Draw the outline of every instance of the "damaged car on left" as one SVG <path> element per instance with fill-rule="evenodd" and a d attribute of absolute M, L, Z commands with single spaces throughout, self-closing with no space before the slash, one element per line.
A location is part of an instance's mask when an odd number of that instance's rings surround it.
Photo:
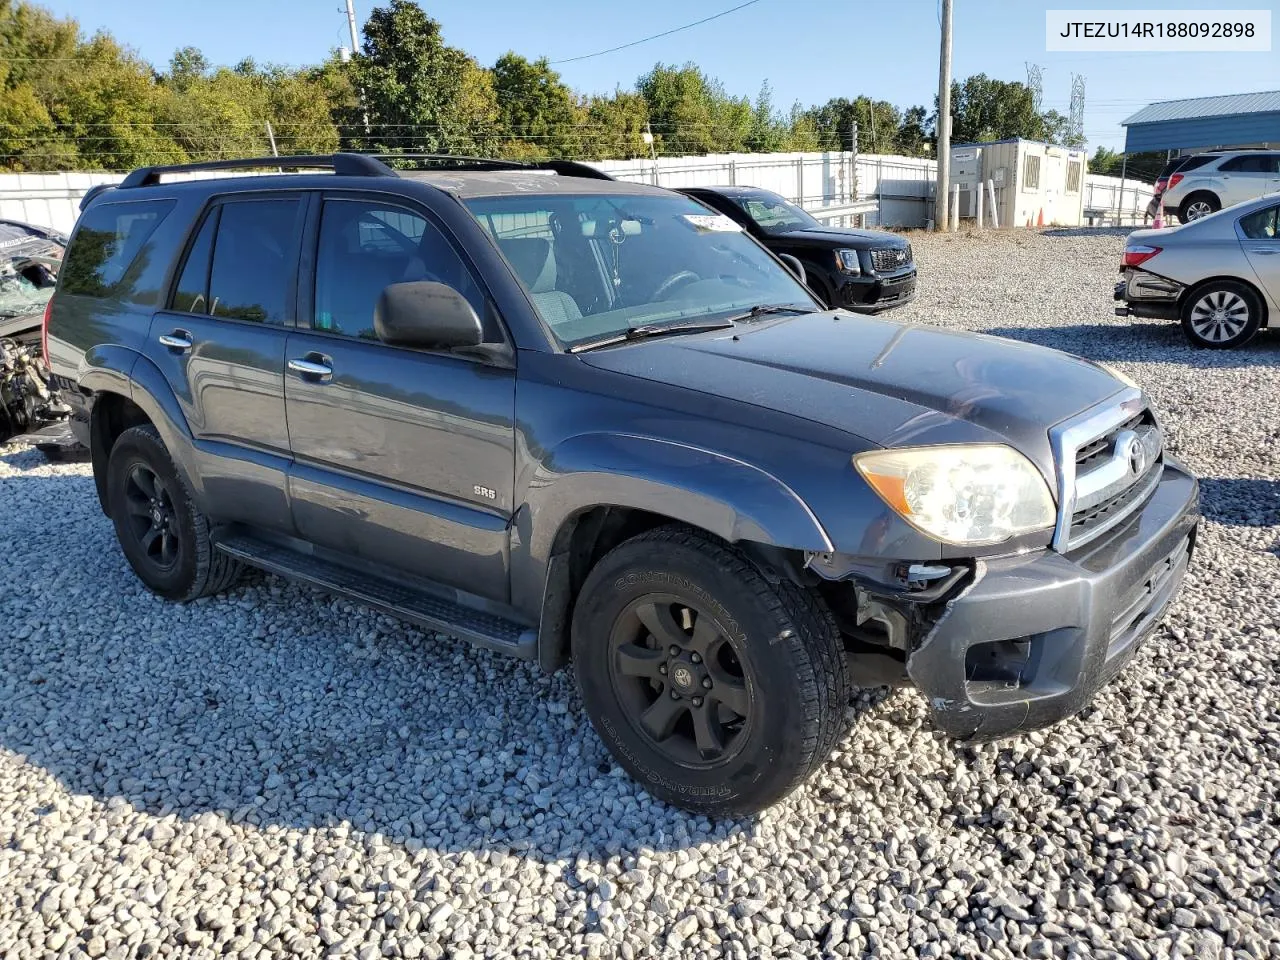
<path fill-rule="evenodd" d="M 11 220 L 0 220 L 0 443 L 15 436 L 54 428 L 49 435 L 41 438 L 58 447 L 63 446 L 60 435 L 69 411 L 51 385 L 40 342 L 43 317 L 56 284 L 67 242 L 67 237 L 51 229 Z"/>

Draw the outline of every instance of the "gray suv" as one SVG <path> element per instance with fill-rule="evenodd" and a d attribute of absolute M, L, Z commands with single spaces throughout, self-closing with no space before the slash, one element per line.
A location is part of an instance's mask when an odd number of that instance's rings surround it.
<path fill-rule="evenodd" d="M 675 192 L 614 181 L 584 166 L 417 158 L 397 172 L 371 156 L 342 155 L 206 164 L 196 169 L 288 167 L 294 173 L 165 182 L 194 168 L 145 168 L 87 200 L 46 318 L 46 357 L 75 409 L 74 430 L 90 448 L 98 495 L 132 570 L 155 593 L 180 602 L 230 589 L 244 563 L 309 583 L 431 629 L 555 669 L 572 658 L 587 715 L 620 764 L 660 798 L 713 815 L 754 812 L 786 796 L 822 763 L 841 735 L 853 687 L 913 683 L 925 694 L 940 729 L 958 738 L 989 738 L 1049 724 L 1078 711 L 1133 656 L 1179 589 L 1197 533 L 1197 481 L 1164 450 L 1159 420 L 1140 391 L 1094 363 L 1035 346 L 824 309 L 788 267 L 728 219 Z"/>

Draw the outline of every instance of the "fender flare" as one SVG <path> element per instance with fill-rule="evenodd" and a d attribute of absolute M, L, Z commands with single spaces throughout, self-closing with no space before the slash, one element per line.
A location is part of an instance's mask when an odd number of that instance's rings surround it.
<path fill-rule="evenodd" d="M 124 396 L 140 409 L 156 428 L 177 469 L 199 505 L 203 510 L 203 491 L 198 472 L 192 469 L 186 452 L 193 449 L 192 435 L 184 414 L 167 380 L 154 363 L 144 356 L 126 348 L 107 348 L 91 358 L 94 362 L 79 375 L 80 386 L 97 394 L 108 393 Z M 94 470 L 101 498 L 105 496 L 105 473 L 98 481 L 99 471 Z M 105 464 L 108 451 L 101 451 Z"/>
<path fill-rule="evenodd" d="M 546 452 L 524 485 L 524 501 L 517 513 L 513 539 L 511 581 L 512 605 L 540 619 L 540 659 L 549 666 L 566 630 L 565 589 L 551 574 L 555 552 L 564 548 L 564 531 L 571 528 L 580 514 L 600 506 L 643 510 L 700 528 L 728 542 L 746 541 L 781 548 L 833 553 L 830 536 L 804 500 L 781 479 L 759 467 L 732 456 L 680 442 L 632 434 L 594 433 L 576 435 Z"/>

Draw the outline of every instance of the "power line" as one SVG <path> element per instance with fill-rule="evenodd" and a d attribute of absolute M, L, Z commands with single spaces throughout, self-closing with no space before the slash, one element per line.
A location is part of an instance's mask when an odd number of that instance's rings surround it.
<path fill-rule="evenodd" d="M 551 65 L 576 62 L 608 54 L 632 47 L 695 27 L 723 17 L 759 2 L 759 0 L 746 0 L 748 1 L 708 17 L 649 36 L 604 50 L 593 53 L 552 61 Z"/>

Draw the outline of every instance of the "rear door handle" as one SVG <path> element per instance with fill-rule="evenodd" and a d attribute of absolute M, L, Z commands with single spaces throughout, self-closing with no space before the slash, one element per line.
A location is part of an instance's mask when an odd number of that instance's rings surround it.
<path fill-rule="evenodd" d="M 331 379 L 333 371 L 328 358 L 313 354 L 306 357 L 290 359 L 287 364 L 289 370 L 300 375 L 304 379 L 315 382 L 327 382 Z"/>
<path fill-rule="evenodd" d="M 185 352 L 191 349 L 192 345 L 191 335 L 187 331 L 179 329 L 175 329 L 170 335 L 160 335 L 157 340 L 161 345 L 171 350 L 179 352 Z"/>

